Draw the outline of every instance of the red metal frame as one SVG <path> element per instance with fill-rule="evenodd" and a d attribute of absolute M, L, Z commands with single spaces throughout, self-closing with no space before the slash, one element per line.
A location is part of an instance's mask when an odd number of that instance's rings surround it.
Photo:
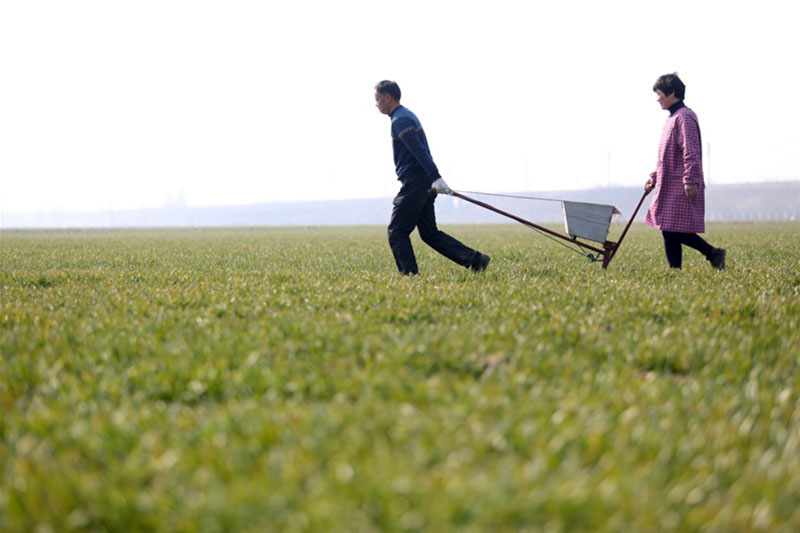
<path fill-rule="evenodd" d="M 605 241 L 602 249 L 579 240 L 575 237 L 568 236 L 554 231 L 480 201 L 476 200 L 456 191 L 452 191 L 451 195 L 487 209 L 512 219 L 534 229 L 541 231 L 555 237 L 580 246 L 584 248 L 601 254 L 603 258 L 602 263 L 602 268 L 606 269 L 608 265 L 618 250 L 631 225 L 649 191 L 644 192 L 626 226 L 617 242 Z"/>

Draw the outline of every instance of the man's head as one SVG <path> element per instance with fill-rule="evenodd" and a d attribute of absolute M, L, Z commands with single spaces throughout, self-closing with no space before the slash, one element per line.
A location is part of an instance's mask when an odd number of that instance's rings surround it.
<path fill-rule="evenodd" d="M 390 114 L 400 105 L 401 91 L 397 83 L 389 80 L 384 80 L 375 85 L 375 96 L 376 106 L 382 114 Z"/>
<path fill-rule="evenodd" d="M 656 81 L 653 87 L 653 91 L 657 93 L 659 103 L 663 109 L 668 109 L 677 102 L 683 100 L 685 96 L 685 86 L 676 73 L 661 75 Z"/>

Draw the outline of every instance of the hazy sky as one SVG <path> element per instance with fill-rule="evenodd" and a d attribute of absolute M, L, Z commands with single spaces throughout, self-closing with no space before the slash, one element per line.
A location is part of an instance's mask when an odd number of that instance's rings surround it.
<path fill-rule="evenodd" d="M 677 70 L 687 85 L 686 104 L 698 112 L 706 155 L 706 177 L 710 184 L 800 179 L 800 110 L 798 106 L 800 34 L 793 1 L 477 1 L 169 1 L 68 1 L 4 0 L 0 5 L 0 207 L 7 212 L 61 209 L 68 211 L 156 207 L 181 201 L 194 206 L 393 195 L 398 187 L 393 171 L 388 118 L 374 109 L 373 86 L 380 79 L 395 79 L 403 91 L 402 102 L 421 118 L 438 168 L 452 188 L 490 192 L 570 189 L 601 185 L 639 185 L 655 167 L 657 144 L 666 113 L 659 108 L 651 88 L 658 75 Z"/>

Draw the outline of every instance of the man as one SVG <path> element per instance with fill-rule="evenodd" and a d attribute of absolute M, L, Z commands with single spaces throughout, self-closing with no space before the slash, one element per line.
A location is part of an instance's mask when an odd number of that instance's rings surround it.
<path fill-rule="evenodd" d="M 399 272 L 405 275 L 418 274 L 418 268 L 409 235 L 417 227 L 422 240 L 442 255 L 463 266 L 479 272 L 485 270 L 490 260 L 489 256 L 472 249 L 437 228 L 434 210 L 434 203 L 437 193 L 448 194 L 452 192 L 440 175 L 432 159 L 424 131 L 418 118 L 409 110 L 400 104 L 401 92 L 397 82 L 385 80 L 378 83 L 375 88 L 376 106 L 380 112 L 391 117 L 391 133 L 396 171 L 401 188 L 393 202 L 393 209 L 388 230 L 388 238 Z"/>
<path fill-rule="evenodd" d="M 658 78 L 653 88 L 662 109 L 669 111 L 670 115 L 663 128 L 658 154 L 657 168 L 645 185 L 645 191 L 649 194 L 653 189 L 657 190 L 645 218 L 645 223 L 661 231 L 668 263 L 671 268 L 680 269 L 682 265 L 682 245 L 686 245 L 701 252 L 714 268 L 722 270 L 725 266 L 726 249 L 714 248 L 696 233 L 704 233 L 704 182 L 702 164 L 701 134 L 696 114 L 684 104 L 685 86 L 678 76 L 674 73 L 664 75 Z"/>

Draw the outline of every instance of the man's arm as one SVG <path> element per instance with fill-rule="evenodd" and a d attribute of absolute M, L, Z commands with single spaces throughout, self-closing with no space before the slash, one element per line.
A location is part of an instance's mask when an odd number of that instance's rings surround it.
<path fill-rule="evenodd" d="M 432 181 L 441 177 L 437 168 L 429 152 L 422 141 L 421 134 L 421 128 L 417 128 L 415 124 L 411 121 L 399 120 L 395 125 L 397 129 L 396 135 L 424 170 L 426 174 Z"/>

